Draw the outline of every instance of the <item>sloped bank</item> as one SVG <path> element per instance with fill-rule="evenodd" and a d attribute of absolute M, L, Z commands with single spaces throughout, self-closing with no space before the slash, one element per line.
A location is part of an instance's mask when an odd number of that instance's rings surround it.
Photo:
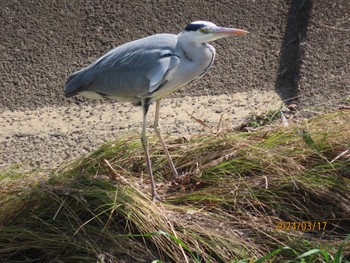
<path fill-rule="evenodd" d="M 1 173 L 0 216 L 1 225 L 0 238 L 0 260 L 4 262 L 43 262 L 48 261 L 77 262 L 148 262 L 159 259 L 163 262 L 233 262 L 240 259 L 244 260 L 261 258 L 277 248 L 288 246 L 291 250 L 284 250 L 274 256 L 275 260 L 292 259 L 306 251 L 316 248 L 333 255 L 350 230 L 350 151 L 349 111 L 341 111 L 298 122 L 286 128 L 267 126 L 250 133 L 238 132 L 193 138 L 189 141 L 177 139 L 168 142 L 171 153 L 180 172 L 185 174 L 179 182 L 166 182 L 161 177 L 169 171 L 160 146 L 153 144 L 151 151 L 158 182 L 157 186 L 164 199 L 163 203 L 154 204 L 150 201 L 148 177 L 145 173 L 144 159 L 138 137 L 108 143 L 98 150 L 55 171 L 35 171 L 25 174 L 7 171 Z M 282 228 L 289 222 L 292 226 Z"/>

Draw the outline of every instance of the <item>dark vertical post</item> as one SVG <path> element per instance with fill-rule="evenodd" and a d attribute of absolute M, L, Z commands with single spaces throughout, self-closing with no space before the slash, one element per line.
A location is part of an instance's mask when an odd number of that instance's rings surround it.
<path fill-rule="evenodd" d="M 281 49 L 279 67 L 275 84 L 275 89 L 283 101 L 287 104 L 297 101 L 298 95 L 298 88 L 300 67 L 303 59 L 304 49 L 307 39 L 307 29 L 312 6 L 312 0 L 292 0 L 288 13 L 287 23 L 284 36 L 284 40 Z"/>

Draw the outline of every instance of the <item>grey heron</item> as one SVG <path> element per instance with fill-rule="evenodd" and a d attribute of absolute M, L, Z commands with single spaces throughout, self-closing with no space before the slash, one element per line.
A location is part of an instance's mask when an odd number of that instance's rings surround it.
<path fill-rule="evenodd" d="M 135 103 L 141 105 L 143 110 L 143 120 L 141 140 L 146 159 L 147 170 L 150 178 L 153 200 L 159 199 L 154 181 L 148 147 L 146 132 L 146 121 L 147 113 L 152 102 L 155 102 L 155 118 L 153 127 L 158 138 L 161 143 L 174 177 L 179 176 L 177 171 L 160 132 L 159 119 L 160 100 L 175 91 L 191 83 L 200 77 L 209 69 L 213 62 L 216 54 L 214 47 L 206 43 L 215 40 L 233 35 L 246 35 L 247 31 L 240 29 L 221 27 L 206 21 L 196 21 L 189 24 L 178 35 L 165 33 L 153 35 L 124 44 L 113 49 L 88 66 L 70 75 L 66 83 L 64 91 L 66 97 L 70 97 L 78 94 L 88 98 L 108 98 Z"/>

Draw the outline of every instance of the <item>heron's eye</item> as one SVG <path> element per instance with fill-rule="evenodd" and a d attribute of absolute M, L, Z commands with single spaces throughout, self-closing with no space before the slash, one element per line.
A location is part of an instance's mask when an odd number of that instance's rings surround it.
<path fill-rule="evenodd" d="M 210 33 L 208 32 L 210 31 L 206 28 L 200 28 L 199 31 L 200 32 L 204 34 Z"/>

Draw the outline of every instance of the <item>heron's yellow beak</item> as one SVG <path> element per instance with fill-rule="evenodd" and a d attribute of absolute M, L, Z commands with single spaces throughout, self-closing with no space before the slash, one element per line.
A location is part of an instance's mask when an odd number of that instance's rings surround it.
<path fill-rule="evenodd" d="M 230 28 L 220 27 L 216 27 L 218 28 L 213 29 L 213 33 L 216 34 L 233 35 L 245 35 L 249 33 L 248 31 L 240 29 Z"/>

